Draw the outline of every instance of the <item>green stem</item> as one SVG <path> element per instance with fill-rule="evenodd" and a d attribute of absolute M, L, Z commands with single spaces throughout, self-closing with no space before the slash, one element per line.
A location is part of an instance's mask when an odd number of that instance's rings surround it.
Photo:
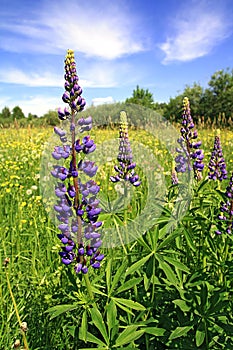
<path fill-rule="evenodd" d="M 92 302 L 94 299 L 94 295 L 92 290 L 91 285 L 88 274 L 84 274 L 84 278 L 86 285 L 89 296 Z"/>
<path fill-rule="evenodd" d="M 23 336 L 24 348 L 25 350 L 29 350 L 29 347 L 27 341 L 25 332 L 22 330 L 21 326 L 22 324 L 21 319 L 19 314 L 18 309 L 15 298 L 14 297 L 11 286 L 9 278 L 7 271 L 6 272 L 6 277 L 8 289 L 14 306 L 14 308 L 19 325 L 21 329 L 22 335 Z"/>
<path fill-rule="evenodd" d="M 115 218 L 113 218 L 114 223 L 116 227 L 117 232 L 122 246 L 126 256 L 127 254 L 128 256 L 128 253 L 123 241 L 121 234 L 119 230 L 119 227 L 117 222 Z"/>

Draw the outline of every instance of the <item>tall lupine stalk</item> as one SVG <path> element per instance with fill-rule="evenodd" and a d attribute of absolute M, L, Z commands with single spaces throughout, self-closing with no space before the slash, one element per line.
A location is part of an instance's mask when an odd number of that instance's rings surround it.
<path fill-rule="evenodd" d="M 141 183 L 138 176 L 135 172 L 136 163 L 133 160 L 132 150 L 130 144 L 128 133 L 128 128 L 127 115 L 123 110 L 120 114 L 119 138 L 119 151 L 117 159 L 119 164 L 114 166 L 115 172 L 116 170 L 116 175 L 110 177 L 111 182 L 118 182 L 121 180 L 127 181 L 137 188 Z"/>
<path fill-rule="evenodd" d="M 193 170 L 195 179 L 201 179 L 201 173 L 204 167 L 203 160 L 204 156 L 203 152 L 200 148 L 201 145 L 201 141 L 195 141 L 199 135 L 196 130 L 193 131 L 194 127 L 194 123 L 191 114 L 189 101 L 186 96 L 183 100 L 183 109 L 182 122 L 182 126 L 180 130 L 182 136 L 177 140 L 179 144 L 179 148 L 176 149 L 179 155 L 175 158 L 176 164 L 176 172 L 184 173 Z"/>
<path fill-rule="evenodd" d="M 220 141 L 220 136 L 216 136 L 215 138 L 213 150 L 212 152 L 210 161 L 208 166 L 209 170 L 208 175 L 209 179 L 222 181 L 223 179 L 227 179 L 227 174 L 226 165 L 225 161 L 223 157 L 222 149 Z"/>
<path fill-rule="evenodd" d="M 221 213 L 218 217 L 220 221 L 220 225 L 221 227 L 216 230 L 216 234 L 221 234 L 225 231 L 227 234 L 231 234 L 233 231 L 233 172 L 232 174 L 229 183 L 229 184 L 226 189 L 225 195 L 226 197 L 226 201 L 221 203 L 221 205 L 220 209 Z"/>
<path fill-rule="evenodd" d="M 54 159 L 58 160 L 63 159 L 64 163 L 69 165 L 54 165 L 51 174 L 59 180 L 55 188 L 55 194 L 58 198 L 57 204 L 53 207 L 57 214 L 57 218 L 60 223 L 58 227 L 61 232 L 58 237 L 63 245 L 60 254 L 62 263 L 66 265 L 74 264 L 74 269 L 76 273 L 82 272 L 83 274 L 87 274 L 89 265 L 96 269 L 100 267 L 100 262 L 105 256 L 98 251 L 102 243 L 98 229 L 102 224 L 97 218 L 102 209 L 98 207 L 100 201 L 95 197 L 99 191 L 99 187 L 92 179 L 84 183 L 80 175 L 92 177 L 96 174 L 97 168 L 94 162 L 85 159 L 85 156 L 94 151 L 96 147 L 93 141 L 88 134 L 82 138 L 78 138 L 76 134 L 88 131 L 92 128 L 92 117 L 81 118 L 76 121 L 77 114 L 84 109 L 85 101 L 81 96 L 82 90 L 78 83 L 79 79 L 76 70 L 76 65 L 73 51 L 68 49 L 65 61 L 65 91 L 61 99 L 67 104 L 66 108 L 58 110 L 58 116 L 60 120 L 67 120 L 69 124 L 69 136 L 64 129 L 54 128 L 55 133 L 60 137 L 61 145 L 55 147 L 52 155 Z"/>

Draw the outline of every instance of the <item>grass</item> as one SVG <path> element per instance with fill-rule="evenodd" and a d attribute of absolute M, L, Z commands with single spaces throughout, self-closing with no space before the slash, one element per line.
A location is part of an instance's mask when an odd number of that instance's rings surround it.
<path fill-rule="evenodd" d="M 0 160 L 1 164 L 0 199 L 0 315 L 0 349 L 10 349 L 17 338 L 23 346 L 23 337 L 16 311 L 12 301 L 11 290 L 15 299 L 20 320 L 27 322 L 28 328 L 26 335 L 30 349 L 37 350 L 41 349 L 64 350 L 91 348 L 108 349 L 222 349 L 229 350 L 233 348 L 231 337 L 233 330 L 232 301 L 232 236 L 215 237 L 213 232 L 216 218 L 227 181 L 218 185 L 213 182 L 203 181 L 195 187 L 191 206 L 175 227 L 171 225 L 171 214 L 176 194 L 175 189 L 170 187 L 171 156 L 165 146 L 142 130 L 138 131 L 130 130 L 130 139 L 144 146 L 142 153 L 147 149 L 157 162 L 152 175 L 158 181 L 162 175 L 166 191 L 166 201 L 160 211 L 160 220 L 146 229 L 125 247 L 118 246 L 112 249 L 105 249 L 105 257 L 102 268 L 96 272 L 90 272 L 89 276 L 95 299 L 93 304 L 88 296 L 85 282 L 81 276 L 74 276 L 73 270 L 61 265 L 58 254 L 60 246 L 57 236 L 58 231 L 44 205 L 40 190 L 42 149 L 54 130 L 30 128 L 26 129 L 0 129 Z M 103 203 L 112 202 L 118 197 L 113 184 L 108 181 L 115 159 L 110 159 L 101 163 L 96 179 L 101 188 L 100 197 Z M 144 197 L 151 196 L 156 188 L 147 191 L 148 185 L 142 185 L 133 195 L 128 207 L 126 220 L 134 219 L 149 205 Z M 229 175 L 233 169 L 233 131 L 221 131 L 221 141 Z M 118 130 L 94 130 L 92 134 L 97 144 L 97 149 L 112 139 L 117 139 Z M 205 150 L 205 164 L 209 160 L 216 131 L 203 130 L 199 133 Z M 105 212 L 102 217 L 106 223 L 106 228 L 110 227 L 117 228 L 112 223 L 112 215 Z M 123 226 L 125 211 L 115 211 L 113 216 L 118 217 L 118 224 Z M 146 170 L 138 164 L 140 176 L 144 179 Z M 11 258 L 8 266 L 4 268 L 3 263 L 5 258 Z M 151 203 L 151 221 L 153 218 L 153 199 Z M 208 175 L 206 169 L 204 178 Z"/>

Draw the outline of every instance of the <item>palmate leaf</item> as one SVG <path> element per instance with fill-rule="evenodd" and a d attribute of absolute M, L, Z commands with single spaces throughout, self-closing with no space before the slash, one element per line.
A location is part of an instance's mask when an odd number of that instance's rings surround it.
<path fill-rule="evenodd" d="M 107 345 L 109 344 L 109 340 L 107 332 L 103 318 L 100 312 L 97 308 L 95 304 L 94 306 L 90 311 L 92 319 L 92 321 L 96 327 L 100 332 L 104 339 Z"/>
<path fill-rule="evenodd" d="M 108 294 L 109 294 L 111 281 L 112 264 L 112 258 L 109 258 L 107 263 L 106 270 L 106 282 Z"/>
<path fill-rule="evenodd" d="M 122 346 L 136 340 L 137 339 L 141 337 L 144 332 L 144 329 L 136 331 L 137 327 L 138 326 L 129 325 L 131 326 L 127 326 L 123 332 L 119 334 L 118 338 L 117 338 L 115 343 L 113 346 L 113 348 L 118 348 L 116 347 Z"/>
<path fill-rule="evenodd" d="M 192 330 L 193 326 L 185 326 L 183 327 L 178 327 L 174 330 L 172 332 L 170 335 L 169 340 L 172 340 L 178 338 L 187 334 L 190 330 L 191 328 Z"/>
<path fill-rule="evenodd" d="M 187 244 L 191 250 L 193 250 L 194 253 L 196 251 L 196 247 L 193 241 L 193 238 L 189 231 L 184 228 L 184 231 L 183 229 L 184 236 L 186 240 Z"/>
<path fill-rule="evenodd" d="M 86 340 L 93 343 L 97 344 L 103 347 L 102 349 L 106 349 L 107 348 L 105 343 L 103 342 L 98 338 L 89 332 L 87 332 L 87 336 Z M 99 347 L 98 348 L 99 350 Z"/>
<path fill-rule="evenodd" d="M 180 299 L 176 299 L 176 300 L 171 301 L 176 305 L 184 312 L 186 312 L 190 310 L 190 307 L 187 305 L 185 300 Z"/>
<path fill-rule="evenodd" d="M 112 281 L 111 286 L 109 290 L 108 295 L 110 296 L 115 288 L 119 281 L 122 277 L 123 274 L 126 269 L 126 261 L 123 261 L 120 267 L 118 268 L 116 273 Z"/>
<path fill-rule="evenodd" d="M 166 247 L 174 240 L 179 236 L 180 236 L 180 232 L 179 230 L 181 229 L 178 229 L 174 231 L 175 232 L 170 233 L 168 237 L 164 239 L 163 240 L 158 246 L 157 249 L 157 251 L 162 249 L 162 248 Z"/>
<path fill-rule="evenodd" d="M 167 261 L 168 263 L 172 265 L 178 269 L 183 271 L 189 273 L 189 268 L 179 261 L 173 258 L 167 256 L 163 256 L 163 259 Z"/>
<path fill-rule="evenodd" d="M 126 271 L 126 275 L 132 274 L 146 263 L 154 253 L 152 251 L 151 253 L 141 259 L 129 267 Z"/>
<path fill-rule="evenodd" d="M 167 330 L 163 328 L 151 327 L 146 327 L 148 328 L 144 328 L 145 333 L 146 333 L 156 336 L 163 336 L 166 331 Z"/>
<path fill-rule="evenodd" d="M 160 254 L 155 254 L 156 258 L 159 262 L 159 265 L 161 269 L 162 269 L 166 276 L 168 281 L 174 285 L 177 285 L 178 283 L 178 281 L 176 277 L 174 272 L 168 263 L 165 262 L 161 256 L 158 255 Z"/>
<path fill-rule="evenodd" d="M 111 330 L 112 329 L 118 324 L 117 315 L 117 311 L 115 303 L 114 303 L 112 299 L 109 304 L 108 304 L 106 308 L 107 312 L 107 324 L 109 331 L 109 335 Z"/>
<path fill-rule="evenodd" d="M 206 331 L 197 329 L 195 336 L 195 339 L 197 347 L 201 346 L 203 343 L 205 339 L 205 332 Z"/>
<path fill-rule="evenodd" d="M 55 318 L 63 313 L 68 312 L 74 310 L 78 308 L 80 308 L 80 304 L 76 303 L 75 304 L 71 304 L 57 305 L 46 310 L 46 313 L 49 313 L 50 317 L 51 320 Z"/>
<path fill-rule="evenodd" d="M 86 309 L 83 313 L 82 318 L 81 327 L 79 329 L 79 336 L 80 340 L 82 340 L 86 342 L 87 334 L 87 312 Z"/>
<path fill-rule="evenodd" d="M 116 294 L 118 294 L 129 289 L 130 289 L 141 282 L 143 278 L 144 277 L 140 277 L 136 278 L 133 278 L 126 282 L 121 286 L 117 289 Z"/>
<path fill-rule="evenodd" d="M 132 309 L 137 310 L 144 311 L 146 308 L 142 305 L 139 303 L 132 300 L 122 298 L 118 298 L 114 297 L 112 299 L 118 306 L 122 308 L 122 306 L 125 307 L 125 306 Z"/>

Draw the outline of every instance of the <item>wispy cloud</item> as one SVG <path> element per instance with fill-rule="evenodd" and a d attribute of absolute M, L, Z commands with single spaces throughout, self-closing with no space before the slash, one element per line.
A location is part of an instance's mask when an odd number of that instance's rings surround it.
<path fill-rule="evenodd" d="M 206 55 L 210 53 L 212 49 L 231 34 L 230 22 L 223 9 L 213 4 L 216 2 L 209 2 L 209 7 L 207 2 L 203 1 L 192 1 L 189 6 L 184 8 L 176 15 L 175 19 L 171 20 L 170 30 L 172 34 L 167 36 L 166 41 L 159 45 L 160 49 L 164 52 L 165 56 L 163 63 L 166 64 L 175 61 L 189 61 Z"/>
<path fill-rule="evenodd" d="M 6 106 L 7 106 L 11 109 L 12 109 L 16 106 L 20 106 L 20 107 L 26 117 L 30 113 L 34 114 L 40 117 L 46 113 L 50 110 L 54 110 L 60 106 L 61 106 L 61 101 L 60 97 L 56 98 L 57 97 L 47 97 L 40 95 L 36 95 L 38 96 L 29 97 L 26 99 L 11 99 L 7 96 L 4 100 L 4 96 L 0 101 L 0 110 L 1 110 Z"/>
<path fill-rule="evenodd" d="M 62 87 L 63 83 L 63 81 L 62 77 L 60 77 L 53 75 L 49 72 L 42 72 L 41 74 L 33 72 L 29 73 L 17 68 L 11 68 L 13 69 L 3 70 L 0 69 L 0 82 L 6 83 L 17 84 L 23 85 L 31 87 Z"/>
<path fill-rule="evenodd" d="M 125 84 L 132 79 L 132 76 L 137 76 L 137 74 L 133 74 L 132 69 L 127 63 L 114 62 L 114 64 L 107 61 L 97 62 L 95 61 L 83 67 L 82 74 L 79 82 L 82 87 L 87 88 L 110 88 Z M 8 66 L 3 69 L 0 68 L 0 82 L 4 83 L 17 84 L 32 87 L 63 87 L 64 81 L 63 77 L 42 66 L 37 67 L 37 71 L 29 71 L 29 69 L 24 67 L 18 68 Z M 128 80 L 124 78 L 128 76 Z"/>
<path fill-rule="evenodd" d="M 33 13 L 33 18 L 30 17 L 28 12 L 24 14 L 24 20 L 11 15 L 7 18 L 6 14 L 1 18 L 0 27 L 6 33 L 1 39 L 0 47 L 5 50 L 16 52 L 26 52 L 59 53 L 69 48 L 79 51 L 88 56 L 94 56 L 106 59 L 114 59 L 122 56 L 139 52 L 145 50 L 144 45 L 140 36 L 140 30 L 135 30 L 139 24 L 125 10 L 121 2 L 115 4 L 104 1 L 96 2 L 95 7 L 93 1 L 79 2 L 73 0 L 69 1 L 69 4 L 65 1 L 58 2 L 54 0 L 45 3 L 38 14 Z"/>
<path fill-rule="evenodd" d="M 94 98 L 92 99 L 92 103 L 95 107 L 96 106 L 107 103 L 114 103 L 114 100 L 112 96 L 107 96 L 109 97 L 102 97 Z"/>

